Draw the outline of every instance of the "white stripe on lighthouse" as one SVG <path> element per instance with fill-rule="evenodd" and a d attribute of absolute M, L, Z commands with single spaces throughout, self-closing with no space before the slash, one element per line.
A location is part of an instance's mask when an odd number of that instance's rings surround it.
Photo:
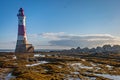
<path fill-rule="evenodd" d="M 20 25 L 24 25 L 25 27 L 25 20 L 19 20 L 18 23 Z"/>
<path fill-rule="evenodd" d="M 27 40 L 26 36 L 18 35 L 18 40 L 22 40 L 26 39 Z"/>
<path fill-rule="evenodd" d="M 23 16 L 19 16 L 18 23 L 20 25 L 24 25 L 25 27 L 25 17 L 26 19 L 25 15 L 23 18 Z"/>

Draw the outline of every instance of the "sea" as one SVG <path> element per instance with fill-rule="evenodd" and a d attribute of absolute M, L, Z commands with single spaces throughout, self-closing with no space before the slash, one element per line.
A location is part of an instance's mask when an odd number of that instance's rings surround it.
<path fill-rule="evenodd" d="M 46 52 L 55 51 L 62 51 L 64 49 L 35 49 L 35 52 L 40 52 L 38 51 L 42 52 Z M 13 49 L 0 49 L 0 52 L 15 52 L 15 50 Z"/>
<path fill-rule="evenodd" d="M 12 49 L 0 49 L 0 52 L 14 52 L 16 50 Z"/>

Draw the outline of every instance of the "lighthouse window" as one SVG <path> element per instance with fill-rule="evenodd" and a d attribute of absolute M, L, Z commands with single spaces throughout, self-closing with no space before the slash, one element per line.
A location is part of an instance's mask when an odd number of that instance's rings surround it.
<path fill-rule="evenodd" d="M 22 23 L 22 20 L 20 20 L 20 23 Z"/>

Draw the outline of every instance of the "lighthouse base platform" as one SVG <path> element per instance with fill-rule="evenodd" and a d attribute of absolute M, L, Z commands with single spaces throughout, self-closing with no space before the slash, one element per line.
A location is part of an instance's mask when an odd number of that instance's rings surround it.
<path fill-rule="evenodd" d="M 33 48 L 32 44 L 19 44 L 21 45 L 16 45 L 16 47 L 15 52 L 18 53 L 30 53 L 34 52 L 34 46 Z"/>

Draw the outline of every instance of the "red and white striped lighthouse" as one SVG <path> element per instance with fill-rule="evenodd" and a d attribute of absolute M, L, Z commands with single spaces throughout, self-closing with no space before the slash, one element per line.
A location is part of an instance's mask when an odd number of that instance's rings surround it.
<path fill-rule="evenodd" d="M 26 27 L 25 20 L 26 18 L 24 14 L 24 10 L 21 8 L 20 8 L 17 15 L 18 19 L 18 34 L 16 47 L 15 52 L 33 52 L 34 48 L 33 48 L 32 44 L 28 44 L 27 40 L 26 31 Z"/>
<path fill-rule="evenodd" d="M 17 13 L 18 19 L 18 40 L 17 38 L 18 42 L 17 40 L 17 45 L 22 44 L 26 44 L 27 42 L 26 31 L 25 18 L 26 18 L 24 14 L 24 12 L 22 8 L 20 8 L 18 14 Z"/>

